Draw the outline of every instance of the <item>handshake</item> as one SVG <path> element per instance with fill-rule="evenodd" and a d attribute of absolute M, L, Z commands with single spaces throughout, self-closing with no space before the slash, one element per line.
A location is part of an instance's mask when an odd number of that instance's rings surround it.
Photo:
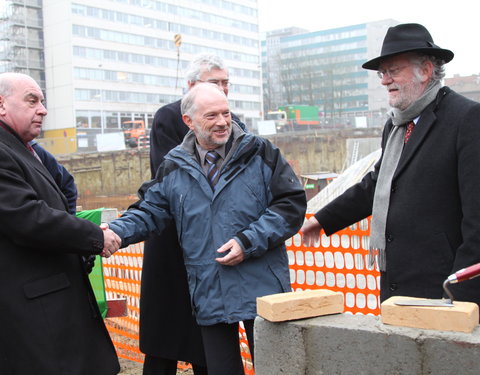
<path fill-rule="evenodd" d="M 113 231 L 109 227 L 107 223 L 102 223 L 99 227 L 103 230 L 104 238 L 104 246 L 102 252 L 99 254 L 103 257 L 108 258 L 116 252 L 120 247 L 122 242 L 119 236 Z"/>

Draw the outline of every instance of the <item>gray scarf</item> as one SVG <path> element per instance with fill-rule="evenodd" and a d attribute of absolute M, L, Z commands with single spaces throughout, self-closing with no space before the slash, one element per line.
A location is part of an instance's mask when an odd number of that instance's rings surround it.
<path fill-rule="evenodd" d="M 436 82 L 428 86 L 426 90 L 419 99 L 412 103 L 409 107 L 402 111 L 393 107 L 387 114 L 392 120 L 393 126 L 386 143 L 375 189 L 372 214 L 370 241 L 370 248 L 367 261 L 372 268 L 376 258 L 379 269 L 382 271 L 386 271 L 386 258 L 385 249 L 386 245 L 385 236 L 386 224 L 390 200 L 391 187 L 393 176 L 398 164 L 404 145 L 404 137 L 407 123 L 418 117 L 421 113 L 435 98 L 441 87 L 440 82 Z"/>

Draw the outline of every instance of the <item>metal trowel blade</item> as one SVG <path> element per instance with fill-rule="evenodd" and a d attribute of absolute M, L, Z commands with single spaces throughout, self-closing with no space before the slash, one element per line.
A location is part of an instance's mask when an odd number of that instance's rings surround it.
<path fill-rule="evenodd" d="M 445 307 L 454 307 L 454 304 L 448 299 L 405 299 L 401 300 L 397 300 L 393 303 L 396 305 L 405 306 L 422 306 Z"/>

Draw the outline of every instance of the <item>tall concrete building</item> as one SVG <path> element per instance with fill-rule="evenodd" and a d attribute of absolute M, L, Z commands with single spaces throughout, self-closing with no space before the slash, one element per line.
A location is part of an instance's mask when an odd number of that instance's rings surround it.
<path fill-rule="evenodd" d="M 367 120 L 368 126 L 382 126 L 385 119 L 383 115 L 388 108 L 385 92 L 375 72 L 370 72 L 361 68 L 362 63 L 379 55 L 383 39 L 388 28 L 399 23 L 393 20 L 385 20 L 376 22 L 367 23 L 311 32 L 295 28 L 278 30 L 267 33 L 266 37 L 262 42 L 262 55 L 264 112 L 273 111 L 284 105 L 302 105 L 317 106 L 321 120 L 334 126 L 350 124 L 354 125 L 355 119 L 362 118 Z"/>
<path fill-rule="evenodd" d="M 48 111 L 44 129 L 45 138 L 51 142 L 45 146 L 58 152 L 86 151 L 97 150 L 98 134 L 122 133 L 122 125 L 130 121 L 143 122 L 148 129 L 158 108 L 181 97 L 186 86 L 184 72 L 190 60 L 197 54 L 210 53 L 220 55 L 230 69 L 231 87 L 229 97 L 233 111 L 252 129 L 261 115 L 261 98 L 260 56 L 257 7 L 257 0 L 103 0 L 24 0 L 6 0 L 14 7 L 28 9 L 22 14 L 31 17 L 43 14 L 43 26 L 40 18 L 37 30 L 43 38 L 44 47 L 40 56 L 44 59 L 44 78 Z M 31 36 L 30 25 L 26 33 Z M 34 78 L 44 79 L 42 74 Z"/>
<path fill-rule="evenodd" d="M 14 71 L 30 75 L 37 81 L 43 90 L 45 90 L 45 73 L 43 45 L 43 22 L 41 0 L 5 0 L 0 3 L 0 72 L 9 72 Z"/>
<path fill-rule="evenodd" d="M 478 74 L 467 76 L 461 76 L 457 74 L 452 77 L 445 79 L 445 85 L 472 100 L 480 102 L 480 74 Z"/>

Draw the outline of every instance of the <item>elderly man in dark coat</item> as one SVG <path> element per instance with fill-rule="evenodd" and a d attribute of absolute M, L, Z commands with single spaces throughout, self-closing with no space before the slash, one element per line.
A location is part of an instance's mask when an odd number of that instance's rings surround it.
<path fill-rule="evenodd" d="M 469 100 L 441 85 L 445 64 L 453 58 L 453 53 L 436 45 L 426 28 L 418 24 L 403 24 L 390 28 L 386 34 L 380 56 L 363 64 L 366 69 L 376 70 L 388 93 L 391 110 L 383 132 L 382 147 L 383 153 L 373 172 L 318 212 L 304 224 L 302 230 L 306 244 L 318 237 L 321 228 L 329 235 L 355 222 L 372 214 L 370 246 L 370 258 L 377 260 L 381 275 L 381 300 L 397 295 L 431 298 L 441 298 L 443 294 L 442 284 L 450 274 L 480 261 L 480 103 Z M 480 277 L 456 285 L 453 291 L 455 299 L 480 303 Z"/>
<path fill-rule="evenodd" d="M 37 83 L 28 76 L 16 73 L 2 73 L 0 77 L 0 300 L 0 320 L 2 327 L 0 338 L 0 374 L 11 375 L 114 375 L 120 371 L 116 353 L 97 306 L 81 257 L 101 253 L 107 254 L 119 247 L 120 241 L 112 231 L 105 230 L 86 220 L 80 219 L 68 213 L 68 202 L 50 174 L 28 143 L 40 134 L 43 119 L 47 112 L 43 104 L 43 94 Z"/>

